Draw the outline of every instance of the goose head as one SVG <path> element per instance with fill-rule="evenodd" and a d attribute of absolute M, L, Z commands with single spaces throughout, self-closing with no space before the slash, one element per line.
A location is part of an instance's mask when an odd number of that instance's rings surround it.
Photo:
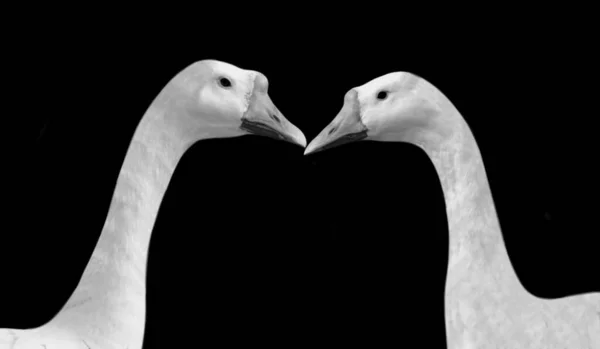
<path fill-rule="evenodd" d="M 340 146 L 347 143 L 363 140 L 386 141 L 400 141 L 413 143 L 420 145 L 437 136 L 439 130 L 440 118 L 439 96 L 434 93 L 431 85 L 416 75 L 404 72 L 395 72 L 381 76 L 362 85 L 351 89 L 346 93 L 342 109 L 329 125 L 322 130 L 310 143 L 305 150 L 305 154 L 313 153 Z"/>
<path fill-rule="evenodd" d="M 191 141 L 204 138 L 220 138 L 235 137 L 250 134 L 264 136 L 286 141 L 305 147 L 306 139 L 302 132 L 285 118 L 269 97 L 268 92 L 269 83 L 265 75 L 257 71 L 242 69 L 231 64 L 215 60 L 201 60 L 187 67 L 172 80 L 161 98 L 167 114 L 177 115 L 169 119 L 176 127 L 183 138 Z"/>

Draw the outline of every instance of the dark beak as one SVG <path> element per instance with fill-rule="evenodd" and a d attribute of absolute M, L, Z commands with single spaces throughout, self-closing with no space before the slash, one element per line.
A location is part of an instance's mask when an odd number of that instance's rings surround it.
<path fill-rule="evenodd" d="M 328 142 L 321 146 L 315 146 L 312 142 L 309 145 L 305 151 L 305 155 L 312 153 L 316 153 L 322 151 L 340 146 L 345 144 L 362 140 L 367 138 L 367 131 L 365 130 L 359 132 L 347 134 L 336 139 L 330 142 Z M 314 144 L 317 144 L 316 141 Z"/>
<path fill-rule="evenodd" d="M 258 120 L 250 120 L 246 118 L 242 119 L 241 129 L 251 134 L 263 136 L 296 144 L 305 147 L 306 145 L 306 139 L 302 132 L 294 125 L 290 123 L 282 117 L 278 117 L 279 120 L 284 120 L 288 125 L 273 125 L 273 123 L 269 123 Z"/>
<path fill-rule="evenodd" d="M 289 142 L 305 147 L 306 145 L 306 139 L 300 129 L 287 120 L 275 106 L 268 95 L 266 85 L 266 79 L 262 74 L 258 74 L 255 80 L 255 87 L 250 100 L 248 109 L 242 118 L 241 129 L 251 134 L 268 137 Z"/>
<path fill-rule="evenodd" d="M 351 90 L 346 94 L 343 107 L 333 121 L 314 138 L 306 148 L 305 155 L 333 148 L 345 144 L 362 140 L 368 137 L 367 128 L 362 122 L 360 115 L 360 110 L 357 98 L 357 94 L 355 90 Z"/>

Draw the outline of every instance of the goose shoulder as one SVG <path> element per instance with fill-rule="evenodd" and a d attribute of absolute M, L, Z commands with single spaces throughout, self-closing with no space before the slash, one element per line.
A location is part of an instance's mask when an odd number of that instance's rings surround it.
<path fill-rule="evenodd" d="M 18 330 L 4 329 L 0 329 L 0 349 L 12 349 L 18 337 Z"/>
<path fill-rule="evenodd" d="M 0 349 L 36 349 L 40 348 L 49 349 L 91 349 L 92 347 L 89 343 L 70 332 L 66 330 L 63 330 L 53 327 L 44 326 L 39 328 L 27 330 L 11 329 L 0 329 Z"/>

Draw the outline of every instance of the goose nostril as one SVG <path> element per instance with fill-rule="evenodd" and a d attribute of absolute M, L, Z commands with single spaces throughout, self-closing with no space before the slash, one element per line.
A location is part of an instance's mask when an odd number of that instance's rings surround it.
<path fill-rule="evenodd" d="M 274 120 L 279 123 L 281 123 L 281 120 L 274 114 L 270 114 L 270 117 Z"/>
<path fill-rule="evenodd" d="M 329 130 L 328 135 L 330 135 L 334 132 L 336 132 L 334 131 L 338 128 L 337 127 L 333 127 Z"/>

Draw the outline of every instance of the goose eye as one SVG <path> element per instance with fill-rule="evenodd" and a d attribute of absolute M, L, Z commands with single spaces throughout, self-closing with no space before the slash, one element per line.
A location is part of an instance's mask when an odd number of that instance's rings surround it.
<path fill-rule="evenodd" d="M 382 100 L 386 99 L 388 94 L 387 91 L 380 91 L 377 95 L 377 99 Z"/>
<path fill-rule="evenodd" d="M 231 87 L 232 84 L 230 80 L 226 78 L 222 77 L 218 80 L 220 85 L 225 88 Z"/>

